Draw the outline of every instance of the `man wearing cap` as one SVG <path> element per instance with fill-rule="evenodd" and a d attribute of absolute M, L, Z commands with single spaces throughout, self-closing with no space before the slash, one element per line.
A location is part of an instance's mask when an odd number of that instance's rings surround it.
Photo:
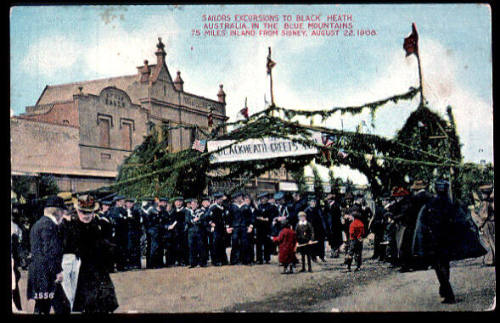
<path fill-rule="evenodd" d="M 64 205 L 63 199 L 57 196 L 50 196 L 45 203 L 44 214 L 32 227 L 30 233 L 30 240 L 32 257 L 28 272 L 27 299 L 35 299 L 35 305 L 34 312 L 37 314 L 49 314 L 53 306 L 55 314 L 65 313 L 69 312 L 68 302 L 61 287 L 61 283 L 63 280 L 62 264 L 63 250 L 63 245 L 61 237 L 59 233 L 59 225 L 61 222 Z"/>
<path fill-rule="evenodd" d="M 147 210 L 147 231 L 149 235 L 150 239 L 149 257 L 150 259 L 150 268 L 156 269 L 163 267 L 163 249 L 162 245 L 164 237 L 163 230 L 163 211 L 158 202 L 151 198 L 149 206 Z"/>
<path fill-rule="evenodd" d="M 308 197 L 308 206 L 304 211 L 307 216 L 307 221 L 312 225 L 314 230 L 315 238 L 318 242 L 313 249 L 312 256 L 312 260 L 315 261 L 318 256 L 325 263 L 325 248 L 326 228 L 326 224 L 323 217 L 321 210 L 317 204 L 316 198 L 313 194 Z"/>
<path fill-rule="evenodd" d="M 151 208 L 151 204 L 153 200 L 154 199 L 147 198 L 143 198 L 141 201 L 140 208 L 139 210 L 143 219 L 143 223 L 142 224 L 145 232 L 145 236 L 146 252 L 145 250 L 146 258 L 146 266 L 147 270 L 152 268 L 151 263 L 151 236 L 149 230 L 150 225 L 149 218 L 149 209 Z"/>
<path fill-rule="evenodd" d="M 183 266 L 189 264 L 189 250 L 187 241 L 187 237 L 185 225 L 185 220 L 187 216 L 189 211 L 184 207 L 184 198 L 180 196 L 173 198 L 174 202 L 174 208 L 172 211 L 172 217 L 174 221 L 171 226 L 175 233 L 174 248 L 175 259 L 178 265 Z"/>
<path fill-rule="evenodd" d="M 255 218 L 256 232 L 256 259 L 259 264 L 263 264 L 263 260 L 267 264 L 270 262 L 273 245 L 270 239 L 271 229 L 271 224 L 274 218 L 277 217 L 277 208 L 272 205 L 268 202 L 269 192 L 263 192 L 258 195 L 259 201 L 258 209 L 258 213 Z"/>
<path fill-rule="evenodd" d="M 189 208 L 186 216 L 185 223 L 187 230 L 189 252 L 190 268 L 195 268 L 198 264 L 202 267 L 206 267 L 206 251 L 204 242 L 205 236 L 206 219 L 205 218 L 205 210 L 198 207 L 198 199 L 190 199 L 190 208 Z"/>
<path fill-rule="evenodd" d="M 225 228 L 226 216 L 227 212 L 223 205 L 223 193 L 218 192 L 213 195 L 214 203 L 209 207 L 207 220 L 210 233 L 209 237 L 211 252 L 211 257 L 212 265 L 216 266 L 227 265 L 228 263 L 224 239 L 225 233 Z"/>
<path fill-rule="evenodd" d="M 176 232 L 175 228 L 177 224 L 176 220 L 174 217 L 172 205 L 175 201 L 172 199 L 168 200 L 166 199 L 164 208 L 162 208 L 163 240 L 164 245 L 165 263 L 166 267 L 170 267 L 175 265 L 176 257 Z"/>
<path fill-rule="evenodd" d="M 276 202 L 277 214 L 277 216 L 273 219 L 272 223 L 271 236 L 275 237 L 278 236 L 283 226 L 282 224 L 286 219 L 290 217 L 290 213 L 288 206 L 286 205 L 285 196 L 283 192 L 276 192 L 273 196 Z"/>
<path fill-rule="evenodd" d="M 226 229 L 229 234 L 231 234 L 231 254 L 230 259 L 231 265 L 235 265 L 241 263 L 248 265 L 250 264 L 249 245 L 249 234 L 251 234 L 253 230 L 253 221 L 250 209 L 243 201 L 243 193 L 237 192 L 232 195 L 233 202 L 230 206 L 228 210 Z"/>
<path fill-rule="evenodd" d="M 103 201 L 100 203 L 101 207 L 100 211 L 96 214 L 96 218 L 99 223 L 104 238 L 111 243 L 113 242 L 113 224 L 109 212 L 112 202 L 110 201 Z M 108 272 L 114 272 L 114 264 L 112 259 L 108 261 Z"/>
<path fill-rule="evenodd" d="M 116 264 L 116 268 L 118 271 L 122 271 L 126 270 L 127 262 L 128 234 L 128 230 L 127 213 L 124 207 L 125 201 L 125 197 L 120 195 L 116 195 L 113 200 L 114 206 L 110 208 L 109 212 L 110 216 L 113 221 L 114 225 L 114 242 L 117 247 L 115 259 Z"/>
<path fill-rule="evenodd" d="M 326 201 L 323 213 L 325 216 L 325 221 L 327 225 L 328 239 L 331 250 L 331 258 L 339 258 L 339 249 L 343 242 L 342 238 L 342 234 L 341 213 L 340 207 L 335 191 L 327 195 Z"/>
<path fill-rule="evenodd" d="M 294 192 L 292 195 L 294 201 L 290 209 L 289 210 L 289 214 L 287 218 L 287 219 L 294 229 L 298 221 L 298 213 L 301 211 L 305 211 L 306 207 L 307 209 L 308 203 L 307 198 L 303 198 L 300 192 Z"/>
<path fill-rule="evenodd" d="M 125 209 L 127 214 L 128 234 L 127 256 L 128 261 L 127 265 L 129 269 L 141 269 L 141 247 L 142 225 L 143 219 L 139 209 L 136 207 L 136 203 L 135 199 L 131 198 L 127 198 L 125 201 Z"/>
<path fill-rule="evenodd" d="M 205 250 L 205 258 L 204 262 L 206 266 L 207 263 L 211 252 L 209 241 L 209 236 L 211 232 L 211 225 L 209 224 L 210 214 L 209 210 L 211 203 L 210 205 L 211 200 L 209 196 L 203 196 L 201 199 L 201 206 L 200 208 L 203 212 L 204 221 L 203 234 L 203 246 Z"/>

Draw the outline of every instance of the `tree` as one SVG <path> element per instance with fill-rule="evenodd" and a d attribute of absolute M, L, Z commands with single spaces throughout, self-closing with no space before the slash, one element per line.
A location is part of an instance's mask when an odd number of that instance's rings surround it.
<path fill-rule="evenodd" d="M 298 189 L 298 192 L 303 196 L 307 193 L 307 189 L 305 181 L 304 170 L 304 168 L 300 168 L 297 170 L 291 171 L 291 175 L 294 180 L 296 181 Z"/>
<path fill-rule="evenodd" d="M 41 175 L 39 183 L 39 196 L 42 197 L 58 194 L 59 190 L 57 183 L 53 175 Z"/>
<path fill-rule="evenodd" d="M 494 166 L 490 163 L 483 165 L 479 165 L 471 163 L 466 163 L 464 168 L 456 179 L 457 186 L 460 185 L 457 189 L 460 193 L 457 197 L 463 205 L 474 205 L 473 192 L 478 193 L 479 186 L 486 184 L 494 184 Z"/>
<path fill-rule="evenodd" d="M 314 165 L 313 167 L 312 165 L 313 178 L 314 192 L 317 200 L 321 200 L 323 196 L 324 190 L 323 186 L 323 182 L 318 170 L 318 168 Z"/>

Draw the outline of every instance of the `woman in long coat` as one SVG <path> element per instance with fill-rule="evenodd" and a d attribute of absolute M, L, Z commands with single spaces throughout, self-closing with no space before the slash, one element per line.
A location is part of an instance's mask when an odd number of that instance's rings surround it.
<path fill-rule="evenodd" d="M 98 208 L 98 204 L 90 195 L 84 195 L 79 198 L 75 205 L 78 215 L 70 221 L 66 222 L 63 233 L 64 240 L 72 243 L 74 252 L 81 262 L 73 307 L 73 311 L 77 312 L 92 313 L 112 313 L 118 306 L 113 284 L 110 278 L 108 260 L 111 259 L 113 246 L 105 237 L 98 220 L 93 214 Z"/>

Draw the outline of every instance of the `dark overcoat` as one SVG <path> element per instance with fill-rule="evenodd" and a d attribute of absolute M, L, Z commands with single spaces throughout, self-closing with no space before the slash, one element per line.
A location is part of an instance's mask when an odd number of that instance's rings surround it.
<path fill-rule="evenodd" d="M 33 226 L 30 232 L 30 240 L 32 257 L 28 272 L 27 299 L 50 299 L 54 297 L 56 286 L 56 275 L 62 271 L 62 263 L 63 249 L 62 240 L 59 234 L 58 226 L 48 216 L 42 216 Z"/>
<path fill-rule="evenodd" d="M 412 246 L 412 254 L 419 259 L 421 263 L 433 264 L 437 259 L 442 259 L 452 261 L 483 256 L 487 252 L 480 240 L 478 230 L 469 213 L 461 206 L 457 203 L 452 203 L 447 196 L 437 196 L 430 200 L 427 204 L 423 206 L 418 215 Z"/>
<path fill-rule="evenodd" d="M 108 313 L 113 311 L 118 308 L 118 304 L 113 284 L 109 274 L 109 268 L 107 260 L 111 258 L 113 253 L 113 245 L 105 238 L 97 218 L 94 218 L 91 222 L 87 224 L 76 219 L 69 222 L 65 225 L 63 233 L 65 240 L 71 240 L 75 244 L 75 255 L 81 259 L 81 263 L 73 308 L 73 311 L 80 312 L 104 312 Z"/>

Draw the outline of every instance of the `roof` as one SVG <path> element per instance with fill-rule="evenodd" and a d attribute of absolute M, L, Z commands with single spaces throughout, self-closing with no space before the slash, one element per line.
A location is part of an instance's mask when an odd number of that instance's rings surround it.
<path fill-rule="evenodd" d="M 126 91 L 128 87 L 138 80 L 137 74 L 129 75 L 79 82 L 70 83 L 58 85 L 48 85 L 46 86 L 36 104 L 39 105 L 47 104 L 64 101 L 73 101 L 73 95 L 79 93 L 79 86 L 83 87 L 82 92 L 88 94 L 99 95 L 102 90 L 107 87 L 113 86 L 126 92 L 130 95 L 129 91 Z M 132 102 L 137 103 L 139 99 L 131 96 Z"/>

